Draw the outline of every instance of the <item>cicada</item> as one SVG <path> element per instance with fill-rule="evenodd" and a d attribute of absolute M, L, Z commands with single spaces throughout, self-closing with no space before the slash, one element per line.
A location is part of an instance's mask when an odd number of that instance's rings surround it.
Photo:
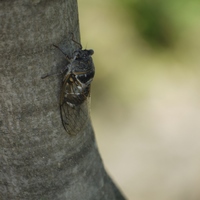
<path fill-rule="evenodd" d="M 88 102 L 89 101 L 91 84 L 95 73 L 95 69 L 91 55 L 95 54 L 93 50 L 82 49 L 82 45 L 72 39 L 76 43 L 80 46 L 73 53 L 71 58 L 65 55 L 69 63 L 64 69 L 62 72 L 63 77 L 62 79 L 60 95 L 60 101 L 59 103 L 61 119 L 64 129 L 71 135 L 75 135 L 83 129 L 90 117 L 89 115 Z M 59 47 L 54 45 L 54 46 L 62 51 Z M 44 78 L 48 76 L 42 77 Z"/>

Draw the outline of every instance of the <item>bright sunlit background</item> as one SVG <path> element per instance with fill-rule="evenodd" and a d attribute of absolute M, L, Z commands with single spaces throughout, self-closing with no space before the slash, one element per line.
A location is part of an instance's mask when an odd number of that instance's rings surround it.
<path fill-rule="evenodd" d="M 100 152 L 107 170 L 128 199 L 133 200 L 200 200 L 200 194 L 200 74 L 200 1 L 196 0 L 120 0 L 79 0 L 79 12 L 82 46 L 88 49 L 92 48 L 95 53 L 93 57 L 96 68 L 96 73 L 92 88 L 92 120 Z"/>

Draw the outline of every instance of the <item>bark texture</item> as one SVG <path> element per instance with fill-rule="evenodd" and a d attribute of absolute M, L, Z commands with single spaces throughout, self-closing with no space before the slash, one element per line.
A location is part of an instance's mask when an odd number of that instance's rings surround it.
<path fill-rule="evenodd" d="M 65 131 L 60 120 L 59 105 L 60 77 L 56 76 L 42 80 L 41 76 L 50 71 L 59 71 L 67 64 L 62 54 L 56 49 L 52 48 L 52 44 L 59 45 L 66 53 L 70 55 L 76 47 L 71 41 L 71 36 L 70 32 L 73 32 L 76 39 L 78 41 L 79 30 L 77 4 L 76 0 L 0 0 L 0 12 L 1 16 L 0 21 L 0 98 L 0 199 L 3 200 L 47 200 L 120 200 L 124 198 L 113 183 L 105 171 L 96 146 L 93 130 L 90 121 L 88 121 L 83 131 L 75 136 L 69 136 Z"/>

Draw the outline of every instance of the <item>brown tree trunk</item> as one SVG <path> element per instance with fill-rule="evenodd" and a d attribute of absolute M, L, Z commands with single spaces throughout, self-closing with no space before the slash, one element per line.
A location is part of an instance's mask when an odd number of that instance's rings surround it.
<path fill-rule="evenodd" d="M 59 45 L 65 53 L 70 55 L 76 47 L 76 44 L 72 43 L 70 31 L 73 33 L 77 41 L 79 41 L 79 29 L 77 3 L 75 0 L 1 0 L 0 3 L 0 39 L 0 111 L 0 200 L 31 200 L 35 199 L 40 200 L 116 200 L 120 200 L 124 199 L 105 171 L 96 146 L 94 135 L 90 120 L 88 120 L 86 126 L 81 132 L 74 136 L 67 134 L 62 125 L 60 118 L 59 108 L 60 76 L 55 76 L 45 79 L 41 79 L 41 76 L 50 71 L 56 72 L 60 70 L 67 64 L 62 54 L 56 49 L 52 48 L 52 44 Z"/>

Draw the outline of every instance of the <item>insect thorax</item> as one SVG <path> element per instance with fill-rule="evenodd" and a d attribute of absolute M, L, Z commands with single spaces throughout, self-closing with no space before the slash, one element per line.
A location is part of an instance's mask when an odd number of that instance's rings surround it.
<path fill-rule="evenodd" d="M 66 83 L 66 88 L 64 98 L 64 102 L 67 102 L 75 105 L 82 104 L 90 94 L 90 85 L 93 79 L 95 73 L 94 66 L 91 56 L 91 51 L 93 50 L 79 50 L 74 53 L 74 57 L 69 65 L 69 71 L 68 72 L 70 75 Z"/>

